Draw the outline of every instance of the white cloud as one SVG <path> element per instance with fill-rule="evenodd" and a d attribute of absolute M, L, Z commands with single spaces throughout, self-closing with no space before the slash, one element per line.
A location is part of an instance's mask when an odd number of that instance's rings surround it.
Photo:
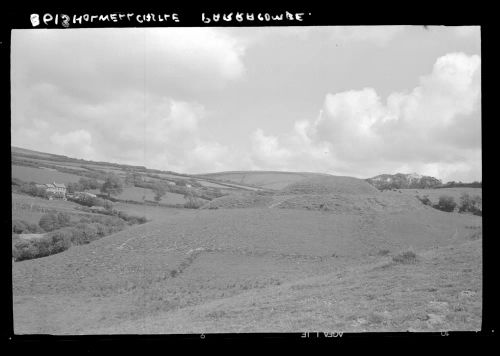
<path fill-rule="evenodd" d="M 246 48 L 236 39 L 224 32 L 214 28 L 109 28 L 105 30 L 99 29 L 40 30 L 15 30 L 12 35 L 12 65 L 13 91 L 30 89 L 30 87 L 44 83 L 56 86 L 67 95 L 95 104 L 115 98 L 124 91 L 141 89 L 153 93 L 170 96 L 181 94 L 190 95 L 223 87 L 226 83 L 241 78 L 246 71 L 242 60 Z"/>
<path fill-rule="evenodd" d="M 92 146 L 92 136 L 87 130 L 83 130 L 70 131 L 72 132 L 62 133 L 56 132 L 50 136 L 50 141 L 56 146 L 58 151 L 63 152 L 70 156 L 77 157 L 81 157 L 92 158 L 94 154 L 94 150 Z"/>
<path fill-rule="evenodd" d="M 142 28 L 104 29 L 43 30 L 15 30 L 12 34 L 12 145 L 83 158 L 145 165 L 149 167 L 180 171 L 206 169 L 216 160 L 221 160 L 227 150 L 224 146 L 201 136 L 200 123 L 206 115 L 205 108 L 196 101 L 200 92 L 212 93 L 245 76 L 244 56 L 245 46 L 226 32 L 215 28 Z"/>
<path fill-rule="evenodd" d="M 430 173 L 444 179 L 453 176 L 461 176 L 463 180 L 480 179 L 480 107 L 480 59 L 478 55 L 469 56 L 462 53 L 451 53 L 437 59 L 431 74 L 421 78 L 418 86 L 408 93 L 392 93 L 385 104 L 373 88 L 354 90 L 333 94 L 327 94 L 322 111 L 316 120 L 297 122 L 290 134 L 279 137 L 265 134 L 262 130 L 257 130 L 252 137 L 254 160 L 263 167 L 293 166 L 305 170 L 320 167 L 333 173 L 365 177 L 389 171 L 403 170 Z"/>

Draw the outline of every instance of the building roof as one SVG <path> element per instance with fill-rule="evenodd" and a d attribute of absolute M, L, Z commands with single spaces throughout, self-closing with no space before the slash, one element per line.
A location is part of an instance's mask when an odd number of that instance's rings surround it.
<path fill-rule="evenodd" d="M 66 188 L 64 183 L 55 183 L 54 181 L 53 185 L 58 188 Z"/>

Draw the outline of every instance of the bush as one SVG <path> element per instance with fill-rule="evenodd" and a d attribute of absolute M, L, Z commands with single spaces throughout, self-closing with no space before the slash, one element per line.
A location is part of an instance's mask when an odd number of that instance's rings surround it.
<path fill-rule="evenodd" d="M 101 184 L 94 178 L 80 178 L 79 182 L 78 183 L 82 191 L 83 190 L 99 189 L 101 188 Z"/>
<path fill-rule="evenodd" d="M 482 212 L 480 207 L 481 203 L 481 197 L 477 196 L 471 197 L 467 193 L 463 193 L 460 199 L 459 213 L 460 212 L 466 213 L 468 212 L 472 213 L 476 215 L 482 216 Z"/>
<path fill-rule="evenodd" d="M 39 257 L 39 251 L 37 247 L 29 241 L 21 239 L 13 243 L 12 250 L 12 255 L 15 261 L 20 261 Z"/>
<path fill-rule="evenodd" d="M 59 228 L 59 223 L 57 215 L 53 213 L 47 213 L 42 216 L 39 222 L 39 226 L 44 230 L 48 232 L 52 231 Z"/>
<path fill-rule="evenodd" d="M 50 232 L 40 239 L 26 240 L 20 238 L 16 235 L 13 235 L 12 244 L 12 254 L 16 261 L 43 257 L 62 252 L 74 245 L 78 245 L 87 244 L 95 240 L 124 229 L 128 221 L 129 224 L 141 224 L 147 222 L 147 218 L 129 215 L 123 212 L 113 211 L 117 216 L 107 216 L 91 215 L 80 218 L 80 220 L 75 226 L 68 226 L 71 224 L 70 215 L 63 213 L 49 213 L 44 215 L 40 220 L 41 226 L 45 226 Z M 13 233 L 16 234 L 24 232 L 37 232 L 41 231 L 40 227 L 34 224 L 30 224 L 20 220 L 13 220 Z"/>
<path fill-rule="evenodd" d="M 100 187 L 101 192 L 108 195 L 109 198 L 112 195 L 119 195 L 123 190 L 123 183 L 119 176 L 113 173 L 109 173 L 106 177 L 105 181 Z"/>
<path fill-rule="evenodd" d="M 68 213 L 60 212 L 57 215 L 57 220 L 60 227 L 62 227 L 69 226 L 71 223 L 71 218 L 69 214 Z"/>
<path fill-rule="evenodd" d="M 12 221 L 12 232 L 16 234 L 31 233 L 43 233 L 44 231 L 42 228 L 35 224 L 26 222 L 27 221 L 21 220 L 16 219 Z"/>
<path fill-rule="evenodd" d="M 184 208 L 195 209 L 196 209 L 200 208 L 203 204 L 198 200 L 193 199 L 188 201 L 184 204 Z"/>
<path fill-rule="evenodd" d="M 145 217 L 141 217 L 130 215 L 122 211 L 119 211 L 117 215 L 118 215 L 118 217 L 124 220 L 130 224 L 143 224 L 143 223 L 147 222 L 147 219 Z"/>
<path fill-rule="evenodd" d="M 436 209 L 448 212 L 453 212 L 455 209 L 457 205 L 453 197 L 444 195 L 440 197 L 438 203 L 433 206 Z"/>
<path fill-rule="evenodd" d="M 393 261 L 397 263 L 406 264 L 411 264 L 417 262 L 417 256 L 415 252 L 411 250 L 408 250 L 397 255 L 393 256 Z"/>
<path fill-rule="evenodd" d="M 62 229 L 49 233 L 46 238 L 49 239 L 51 247 L 50 248 L 50 254 L 54 254 L 57 253 L 62 252 L 70 248 L 72 244 L 72 232 L 68 229 Z"/>
<path fill-rule="evenodd" d="M 92 224 L 78 223 L 73 229 L 73 235 L 72 242 L 79 245 L 87 244 L 97 239 L 98 237 L 98 229 Z"/>
<path fill-rule="evenodd" d="M 27 194 L 31 196 L 39 197 L 44 198 L 48 198 L 48 195 L 45 189 L 37 187 L 34 183 L 22 183 L 18 188 L 20 192 Z"/>
<path fill-rule="evenodd" d="M 20 220 L 12 220 L 12 232 L 15 234 L 21 234 L 29 231 L 28 228 L 28 224 L 26 221 Z"/>
<path fill-rule="evenodd" d="M 417 199 L 418 199 L 425 205 L 432 206 L 432 203 L 428 196 L 429 195 L 423 195 L 425 196 L 421 197 L 417 195 Z"/>

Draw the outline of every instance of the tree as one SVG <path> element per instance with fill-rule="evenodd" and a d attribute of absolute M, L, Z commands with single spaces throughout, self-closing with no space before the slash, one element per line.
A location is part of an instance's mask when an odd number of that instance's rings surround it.
<path fill-rule="evenodd" d="M 94 178 L 83 178 L 83 177 L 79 179 L 79 182 L 78 182 L 82 190 L 100 189 L 100 185 L 98 181 Z"/>
<path fill-rule="evenodd" d="M 67 184 L 67 192 L 69 193 L 73 193 L 78 191 L 83 190 L 80 184 L 79 183 L 75 183 L 71 182 Z"/>
<path fill-rule="evenodd" d="M 166 191 L 164 187 L 160 184 L 155 184 L 152 188 L 153 191 L 155 195 L 154 198 L 156 202 L 160 202 L 162 197 L 166 194 Z"/>
<path fill-rule="evenodd" d="M 198 209 L 202 204 L 199 199 L 196 198 L 193 193 L 190 189 L 187 189 L 184 195 L 184 199 L 186 199 L 186 203 L 184 205 L 185 208 Z"/>
<path fill-rule="evenodd" d="M 108 195 L 109 198 L 112 195 L 119 195 L 123 190 L 123 183 L 120 178 L 116 175 L 112 173 L 108 174 L 103 184 L 100 189 L 101 192 Z"/>

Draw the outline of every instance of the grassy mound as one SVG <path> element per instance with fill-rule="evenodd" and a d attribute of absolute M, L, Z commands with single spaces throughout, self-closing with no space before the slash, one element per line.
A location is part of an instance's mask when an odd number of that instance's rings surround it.
<path fill-rule="evenodd" d="M 272 201 L 272 196 L 268 195 L 252 194 L 232 194 L 226 196 L 215 199 L 211 201 L 202 207 L 202 209 L 229 208 L 239 208 L 262 207 L 267 207 Z"/>
<path fill-rule="evenodd" d="M 232 172 L 224 172 L 205 174 L 204 176 L 214 179 L 242 184 L 247 184 L 269 189 L 282 189 L 288 185 L 306 178 L 326 175 L 322 173 L 290 172 L 282 171 L 234 171 Z"/>
<path fill-rule="evenodd" d="M 273 207 L 275 208 L 290 209 L 297 209 L 325 211 L 336 213 L 384 212 L 391 212 L 417 210 L 424 209 L 424 206 L 415 198 L 398 194 L 384 193 L 386 194 L 360 194 L 356 195 L 352 194 L 299 194 L 283 196 L 285 198 Z"/>
<path fill-rule="evenodd" d="M 308 178 L 291 184 L 282 189 L 280 193 L 287 194 L 314 194 L 318 195 L 323 194 L 372 194 L 374 195 L 379 194 L 379 191 L 368 183 L 360 179 L 350 177 L 330 176 L 326 176 L 322 177 L 318 177 Z"/>

